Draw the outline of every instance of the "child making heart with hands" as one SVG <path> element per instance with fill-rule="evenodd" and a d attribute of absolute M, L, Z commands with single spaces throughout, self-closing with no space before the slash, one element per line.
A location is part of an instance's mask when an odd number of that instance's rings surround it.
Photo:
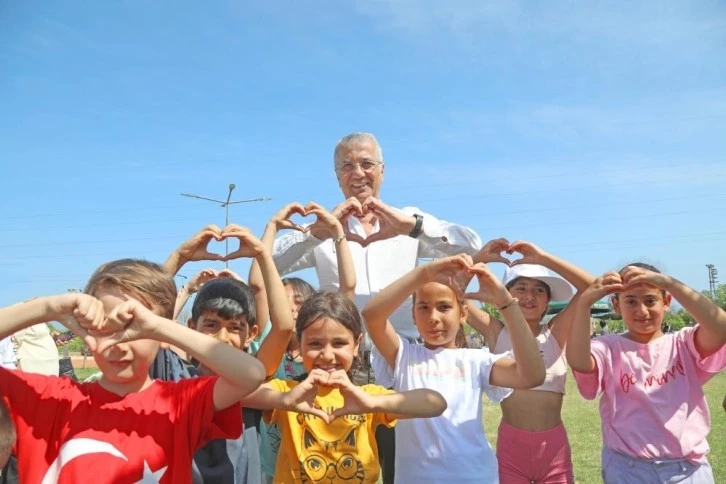
<path fill-rule="evenodd" d="M 396 428 L 396 481 L 438 483 L 451 482 L 476 483 L 498 483 L 497 462 L 483 430 L 481 397 L 484 392 L 496 403 L 510 395 L 512 388 L 531 388 L 542 383 L 544 376 L 544 365 L 535 341 L 517 302 L 484 264 L 474 265 L 470 257 L 464 254 L 436 260 L 418 267 L 385 288 L 370 301 L 363 311 L 368 331 L 376 348 L 393 373 L 394 389 L 398 391 L 427 388 L 440 392 L 447 399 L 448 407 L 443 415 L 432 419 L 403 421 Z M 498 306 L 511 337 L 514 360 L 508 355 L 493 355 L 487 349 L 456 349 L 456 334 L 467 317 L 467 309 L 462 300 L 465 296 Z M 396 333 L 387 318 L 408 298 L 413 296 L 413 318 L 424 342 L 423 346 L 411 344 Z M 477 277 L 480 288 L 476 293 L 461 294 L 453 279 L 463 272 Z"/>
<path fill-rule="evenodd" d="M 190 482 L 192 453 L 210 439 L 237 436 L 241 430 L 241 420 L 236 402 L 257 388 L 264 378 L 264 368 L 252 357 L 170 320 L 176 293 L 173 281 L 158 265 L 145 261 L 125 259 L 102 265 L 89 280 L 84 294 L 68 294 L 34 299 L 0 310 L 0 335 L 5 336 L 33 324 L 59 320 L 87 342 L 103 375 L 97 383 L 80 384 L 66 378 L 13 372 L 0 368 L 0 393 L 6 396 L 18 431 L 16 450 L 19 475 L 23 482 L 134 482 L 151 479 L 164 483 Z M 175 382 L 151 381 L 148 371 L 161 342 L 179 347 L 215 371 L 218 376 Z"/>
<path fill-rule="evenodd" d="M 320 237 L 328 236 L 334 240 L 339 279 L 339 291 L 352 299 L 356 283 L 355 272 L 349 247 L 341 223 L 336 217 L 314 202 L 310 202 L 305 207 L 298 203 L 291 203 L 279 210 L 269 221 L 262 236 L 262 243 L 270 250 L 279 231 L 286 229 L 303 231 L 308 230 L 290 220 L 294 214 L 316 216 L 316 221 L 311 225 Z M 260 458 L 264 482 L 273 483 L 279 446 L 281 439 L 277 425 L 262 422 L 260 426 Z M 272 378 L 283 380 L 294 379 L 307 373 L 303 361 L 299 342 L 294 333 L 289 339 L 285 353 Z M 299 278 L 283 278 L 293 319 L 297 319 L 299 309 L 306 300 L 314 294 L 315 290 L 310 284 Z M 251 289 L 255 295 L 258 323 L 263 325 L 269 313 L 265 286 L 262 281 L 259 265 L 255 260 L 251 266 L 249 280 Z M 260 331 L 264 335 L 264 326 Z"/>
<path fill-rule="evenodd" d="M 512 296 L 516 298 L 530 329 L 536 340 L 545 364 L 546 377 L 544 384 L 532 389 L 518 389 L 508 398 L 501 402 L 502 418 L 498 431 L 497 454 L 500 483 L 505 484 L 522 482 L 553 483 L 574 483 L 574 476 L 570 444 L 561 416 L 568 370 L 565 355 L 566 343 L 570 333 L 574 304 L 570 303 L 546 324 L 541 324 L 551 301 L 565 302 L 574 296 L 568 281 L 579 291 L 586 289 L 594 278 L 585 271 L 529 242 L 521 241 L 511 243 L 505 238 L 489 241 L 473 258 L 480 262 L 501 262 L 507 265 L 502 282 Z M 492 353 L 499 354 L 511 350 L 510 334 L 503 322 L 491 316 L 471 301 L 467 301 L 470 325 L 485 336 L 487 346 Z M 511 261 L 503 257 L 502 253 L 523 255 L 519 259 Z M 564 278 L 549 274 L 548 269 Z"/>
<path fill-rule="evenodd" d="M 409 417 L 433 417 L 441 414 L 446 409 L 446 402 L 439 393 L 426 389 L 397 393 L 376 385 L 355 386 L 350 381 L 347 373 L 358 353 L 362 335 L 362 320 L 354 303 L 341 293 L 323 292 L 315 294 L 303 303 L 298 313 L 296 331 L 304 366 L 308 374 L 296 380 L 272 380 L 242 401 L 244 405 L 265 410 L 264 417 L 266 422 L 279 425 L 281 440 L 275 473 L 275 482 L 286 483 L 314 481 L 338 482 L 342 481 L 377 482 L 380 471 L 375 434 L 377 425 L 393 426 L 397 419 Z"/>
<path fill-rule="evenodd" d="M 605 483 L 648 482 L 714 483 L 714 479 L 707 457 L 709 447 L 706 437 L 710 429 L 710 415 L 703 391 L 703 385 L 726 366 L 726 312 L 706 297 L 679 281 L 646 264 L 636 263 L 625 267 L 619 272 L 609 272 L 598 278 L 583 292 L 576 305 L 575 321 L 567 348 L 567 357 L 582 396 L 587 399 L 600 398 L 603 446 L 602 457 L 602 476 Z M 589 311 L 591 304 L 610 294 L 611 302 L 627 328 L 626 333 L 604 335 L 591 341 Z M 665 313 L 669 310 L 672 299 L 677 300 L 694 318 L 697 324 L 674 333 L 664 334 L 661 328 Z"/>
<path fill-rule="evenodd" d="M 189 282 L 192 290 L 201 285 L 193 305 L 191 317 L 187 323 L 191 329 L 210 335 L 233 348 L 255 356 L 264 366 L 267 378 L 271 377 L 278 368 L 294 328 L 294 321 L 287 303 L 287 294 L 268 249 L 249 229 L 231 223 L 220 232 L 219 237 L 237 239 L 240 247 L 227 255 L 228 260 L 249 256 L 254 261 L 251 276 L 259 290 L 257 295 L 253 295 L 253 289 L 227 268 L 218 272 L 212 269 L 203 271 Z M 244 432 L 241 437 L 224 441 L 212 441 L 196 453 L 194 475 L 196 482 L 213 480 L 220 483 L 246 482 L 250 484 L 258 484 L 263 482 L 260 463 L 259 431 L 261 418 L 258 410 L 242 407 Z M 213 370 L 202 364 L 197 366 L 196 373 L 203 375 L 213 374 Z M 192 246 L 195 239 L 199 244 L 204 244 L 204 238 L 198 234 L 182 245 Z M 266 337 L 261 340 L 257 338 L 262 327 Z M 264 315 L 259 313 L 257 306 L 263 306 Z M 172 254 L 168 260 L 177 258 Z"/>

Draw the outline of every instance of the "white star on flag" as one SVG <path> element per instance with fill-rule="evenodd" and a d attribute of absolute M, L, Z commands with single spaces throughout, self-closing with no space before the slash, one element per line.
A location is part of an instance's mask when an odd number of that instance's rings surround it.
<path fill-rule="evenodd" d="M 168 467 L 168 466 L 162 468 L 154 472 L 152 472 L 147 462 L 144 460 L 144 469 L 142 479 L 135 484 L 158 484 L 163 476 Z"/>

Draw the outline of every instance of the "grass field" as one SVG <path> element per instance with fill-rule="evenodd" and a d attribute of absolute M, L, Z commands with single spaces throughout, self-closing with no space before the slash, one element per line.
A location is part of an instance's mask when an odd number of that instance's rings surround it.
<path fill-rule="evenodd" d="M 564 399 L 563 418 L 571 444 L 576 482 L 589 484 L 600 482 L 601 440 L 600 420 L 597 401 L 586 401 L 578 393 L 573 378 L 569 374 L 567 382 L 567 394 Z M 711 447 L 709 459 L 714 471 L 715 483 L 726 483 L 726 413 L 721 406 L 726 390 L 726 373 L 720 373 L 704 387 L 712 418 L 712 427 L 708 440 Z M 502 415 L 499 406 L 486 401 L 484 413 L 487 436 L 492 445 L 496 448 L 497 429 Z"/>
<path fill-rule="evenodd" d="M 79 381 L 83 381 L 84 380 L 93 374 L 99 371 L 98 368 L 94 367 L 91 367 L 87 368 L 76 368 L 74 371 Z"/>

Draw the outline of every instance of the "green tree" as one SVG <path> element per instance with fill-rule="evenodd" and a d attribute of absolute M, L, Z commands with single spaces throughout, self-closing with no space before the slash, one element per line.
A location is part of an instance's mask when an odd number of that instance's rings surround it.
<path fill-rule="evenodd" d="M 499 312 L 494 305 L 486 303 L 481 306 L 481 309 L 489 314 L 490 316 L 499 320 L 503 320 Z"/>
<path fill-rule="evenodd" d="M 679 331 L 679 330 L 686 326 L 686 323 L 682 315 L 686 312 L 684 310 L 682 314 L 679 310 L 675 312 L 670 312 L 666 313 L 663 319 L 663 323 L 669 326 L 671 332 Z"/>
<path fill-rule="evenodd" d="M 91 355 L 90 350 L 84 340 L 76 336 L 67 343 L 69 351 L 72 353 L 79 353 L 83 355 Z"/>
<path fill-rule="evenodd" d="M 682 308 L 681 308 L 676 311 L 675 310 L 675 314 L 679 316 L 682 321 L 683 321 L 685 326 L 691 326 L 696 323 L 693 317 L 693 316 L 684 309 Z"/>
<path fill-rule="evenodd" d="M 625 327 L 624 322 L 620 319 L 610 319 L 606 321 L 607 325 L 606 326 L 608 333 L 621 333 L 625 331 Z"/>
<path fill-rule="evenodd" d="M 702 294 L 715 302 L 722 309 L 726 310 L 726 284 L 720 284 L 716 287 L 715 294 L 715 298 L 710 291 L 706 290 L 702 291 Z"/>

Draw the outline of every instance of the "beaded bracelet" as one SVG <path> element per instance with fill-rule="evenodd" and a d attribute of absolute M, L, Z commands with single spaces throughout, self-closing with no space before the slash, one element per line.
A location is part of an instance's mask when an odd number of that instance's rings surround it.
<path fill-rule="evenodd" d="M 502 311 L 508 308 L 513 305 L 513 304 L 518 303 L 518 297 L 517 299 L 516 297 L 512 299 L 507 303 L 503 306 L 496 309 L 501 312 Z"/>

